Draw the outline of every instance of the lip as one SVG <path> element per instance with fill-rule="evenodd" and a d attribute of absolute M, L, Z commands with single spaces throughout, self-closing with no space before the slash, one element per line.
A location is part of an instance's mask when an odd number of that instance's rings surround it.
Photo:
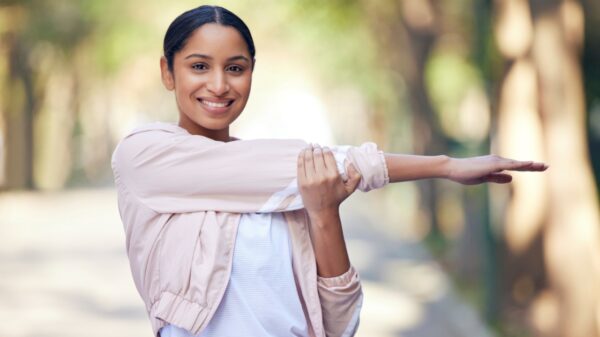
<path fill-rule="evenodd" d="M 198 97 L 196 99 L 204 110 L 208 112 L 213 115 L 221 115 L 229 111 L 235 100 L 236 99 L 224 99 L 206 98 Z"/>

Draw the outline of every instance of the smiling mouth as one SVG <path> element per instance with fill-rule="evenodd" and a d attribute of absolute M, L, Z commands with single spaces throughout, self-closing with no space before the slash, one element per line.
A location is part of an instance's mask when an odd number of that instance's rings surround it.
<path fill-rule="evenodd" d="M 211 101 L 200 98 L 196 99 L 202 104 L 208 107 L 213 108 L 225 108 L 231 106 L 234 101 L 234 100 L 221 101 L 219 102 Z"/>

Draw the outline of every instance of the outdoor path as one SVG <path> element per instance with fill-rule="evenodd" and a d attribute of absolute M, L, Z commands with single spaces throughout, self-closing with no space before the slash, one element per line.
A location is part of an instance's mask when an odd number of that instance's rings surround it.
<path fill-rule="evenodd" d="M 132 281 L 124 247 L 124 236 L 117 209 L 115 191 L 109 189 L 45 193 L 16 193 L 0 194 L 0 337 L 117 337 L 152 336 L 149 322 Z M 385 221 L 370 212 L 369 198 L 358 195 L 344 205 L 342 215 L 352 263 L 360 270 L 365 296 L 358 337 L 424 337 L 453 336 L 484 337 L 490 336 L 474 311 L 454 295 L 448 278 L 420 244 L 407 242 L 378 229 Z"/>

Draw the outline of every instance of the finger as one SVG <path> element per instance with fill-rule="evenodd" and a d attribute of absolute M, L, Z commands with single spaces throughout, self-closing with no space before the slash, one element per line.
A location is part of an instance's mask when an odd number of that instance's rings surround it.
<path fill-rule="evenodd" d="M 503 170 L 517 170 L 528 166 L 532 164 L 532 161 L 521 161 L 510 159 L 504 158 L 500 158 L 496 166 L 496 172 L 499 172 Z"/>
<path fill-rule="evenodd" d="M 345 182 L 346 189 L 349 195 L 355 191 L 359 184 L 361 177 L 360 173 L 355 168 L 353 164 L 350 164 L 348 168 L 348 176 L 349 178 L 347 182 Z"/>
<path fill-rule="evenodd" d="M 337 165 L 334 154 L 333 153 L 328 147 L 324 147 L 323 150 L 324 157 L 326 168 L 327 166 L 327 171 L 332 174 L 339 174 L 338 170 L 337 169 Z"/>
<path fill-rule="evenodd" d="M 512 181 L 512 176 L 506 173 L 492 173 L 490 174 L 484 178 L 484 181 L 489 182 L 502 184 L 509 183 Z"/>
<path fill-rule="evenodd" d="M 314 164 L 317 175 L 318 174 L 324 173 L 326 170 L 326 166 L 322 148 L 321 148 L 319 144 L 315 144 L 313 151 Z"/>
<path fill-rule="evenodd" d="M 548 165 L 540 162 L 528 161 L 521 161 L 502 157 L 498 156 L 493 156 L 497 162 L 495 172 L 499 172 L 503 170 L 522 171 L 543 171 L 547 169 Z"/>
<path fill-rule="evenodd" d="M 512 170 L 519 171 L 545 171 L 548 167 L 549 166 L 544 163 L 538 162 L 531 162 L 531 164 L 520 167 Z"/>
<path fill-rule="evenodd" d="M 304 165 L 305 167 L 306 177 L 308 181 L 312 181 L 312 180 L 315 175 L 315 171 L 313 153 L 313 146 L 314 145 L 310 144 L 309 148 L 306 149 L 304 153 Z"/>
<path fill-rule="evenodd" d="M 300 152 L 297 159 L 297 173 L 298 181 L 299 185 L 306 180 L 305 162 L 304 157 L 306 149 L 304 149 L 300 151 Z"/>

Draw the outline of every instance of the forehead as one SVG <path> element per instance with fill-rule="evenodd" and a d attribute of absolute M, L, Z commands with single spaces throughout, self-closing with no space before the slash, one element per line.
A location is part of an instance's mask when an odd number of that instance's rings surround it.
<path fill-rule="evenodd" d="M 199 53 L 215 57 L 222 56 L 227 57 L 241 55 L 249 56 L 248 46 L 240 33 L 235 28 L 214 23 L 203 25 L 195 30 L 190 36 L 180 54 L 184 57 L 191 53 Z"/>

